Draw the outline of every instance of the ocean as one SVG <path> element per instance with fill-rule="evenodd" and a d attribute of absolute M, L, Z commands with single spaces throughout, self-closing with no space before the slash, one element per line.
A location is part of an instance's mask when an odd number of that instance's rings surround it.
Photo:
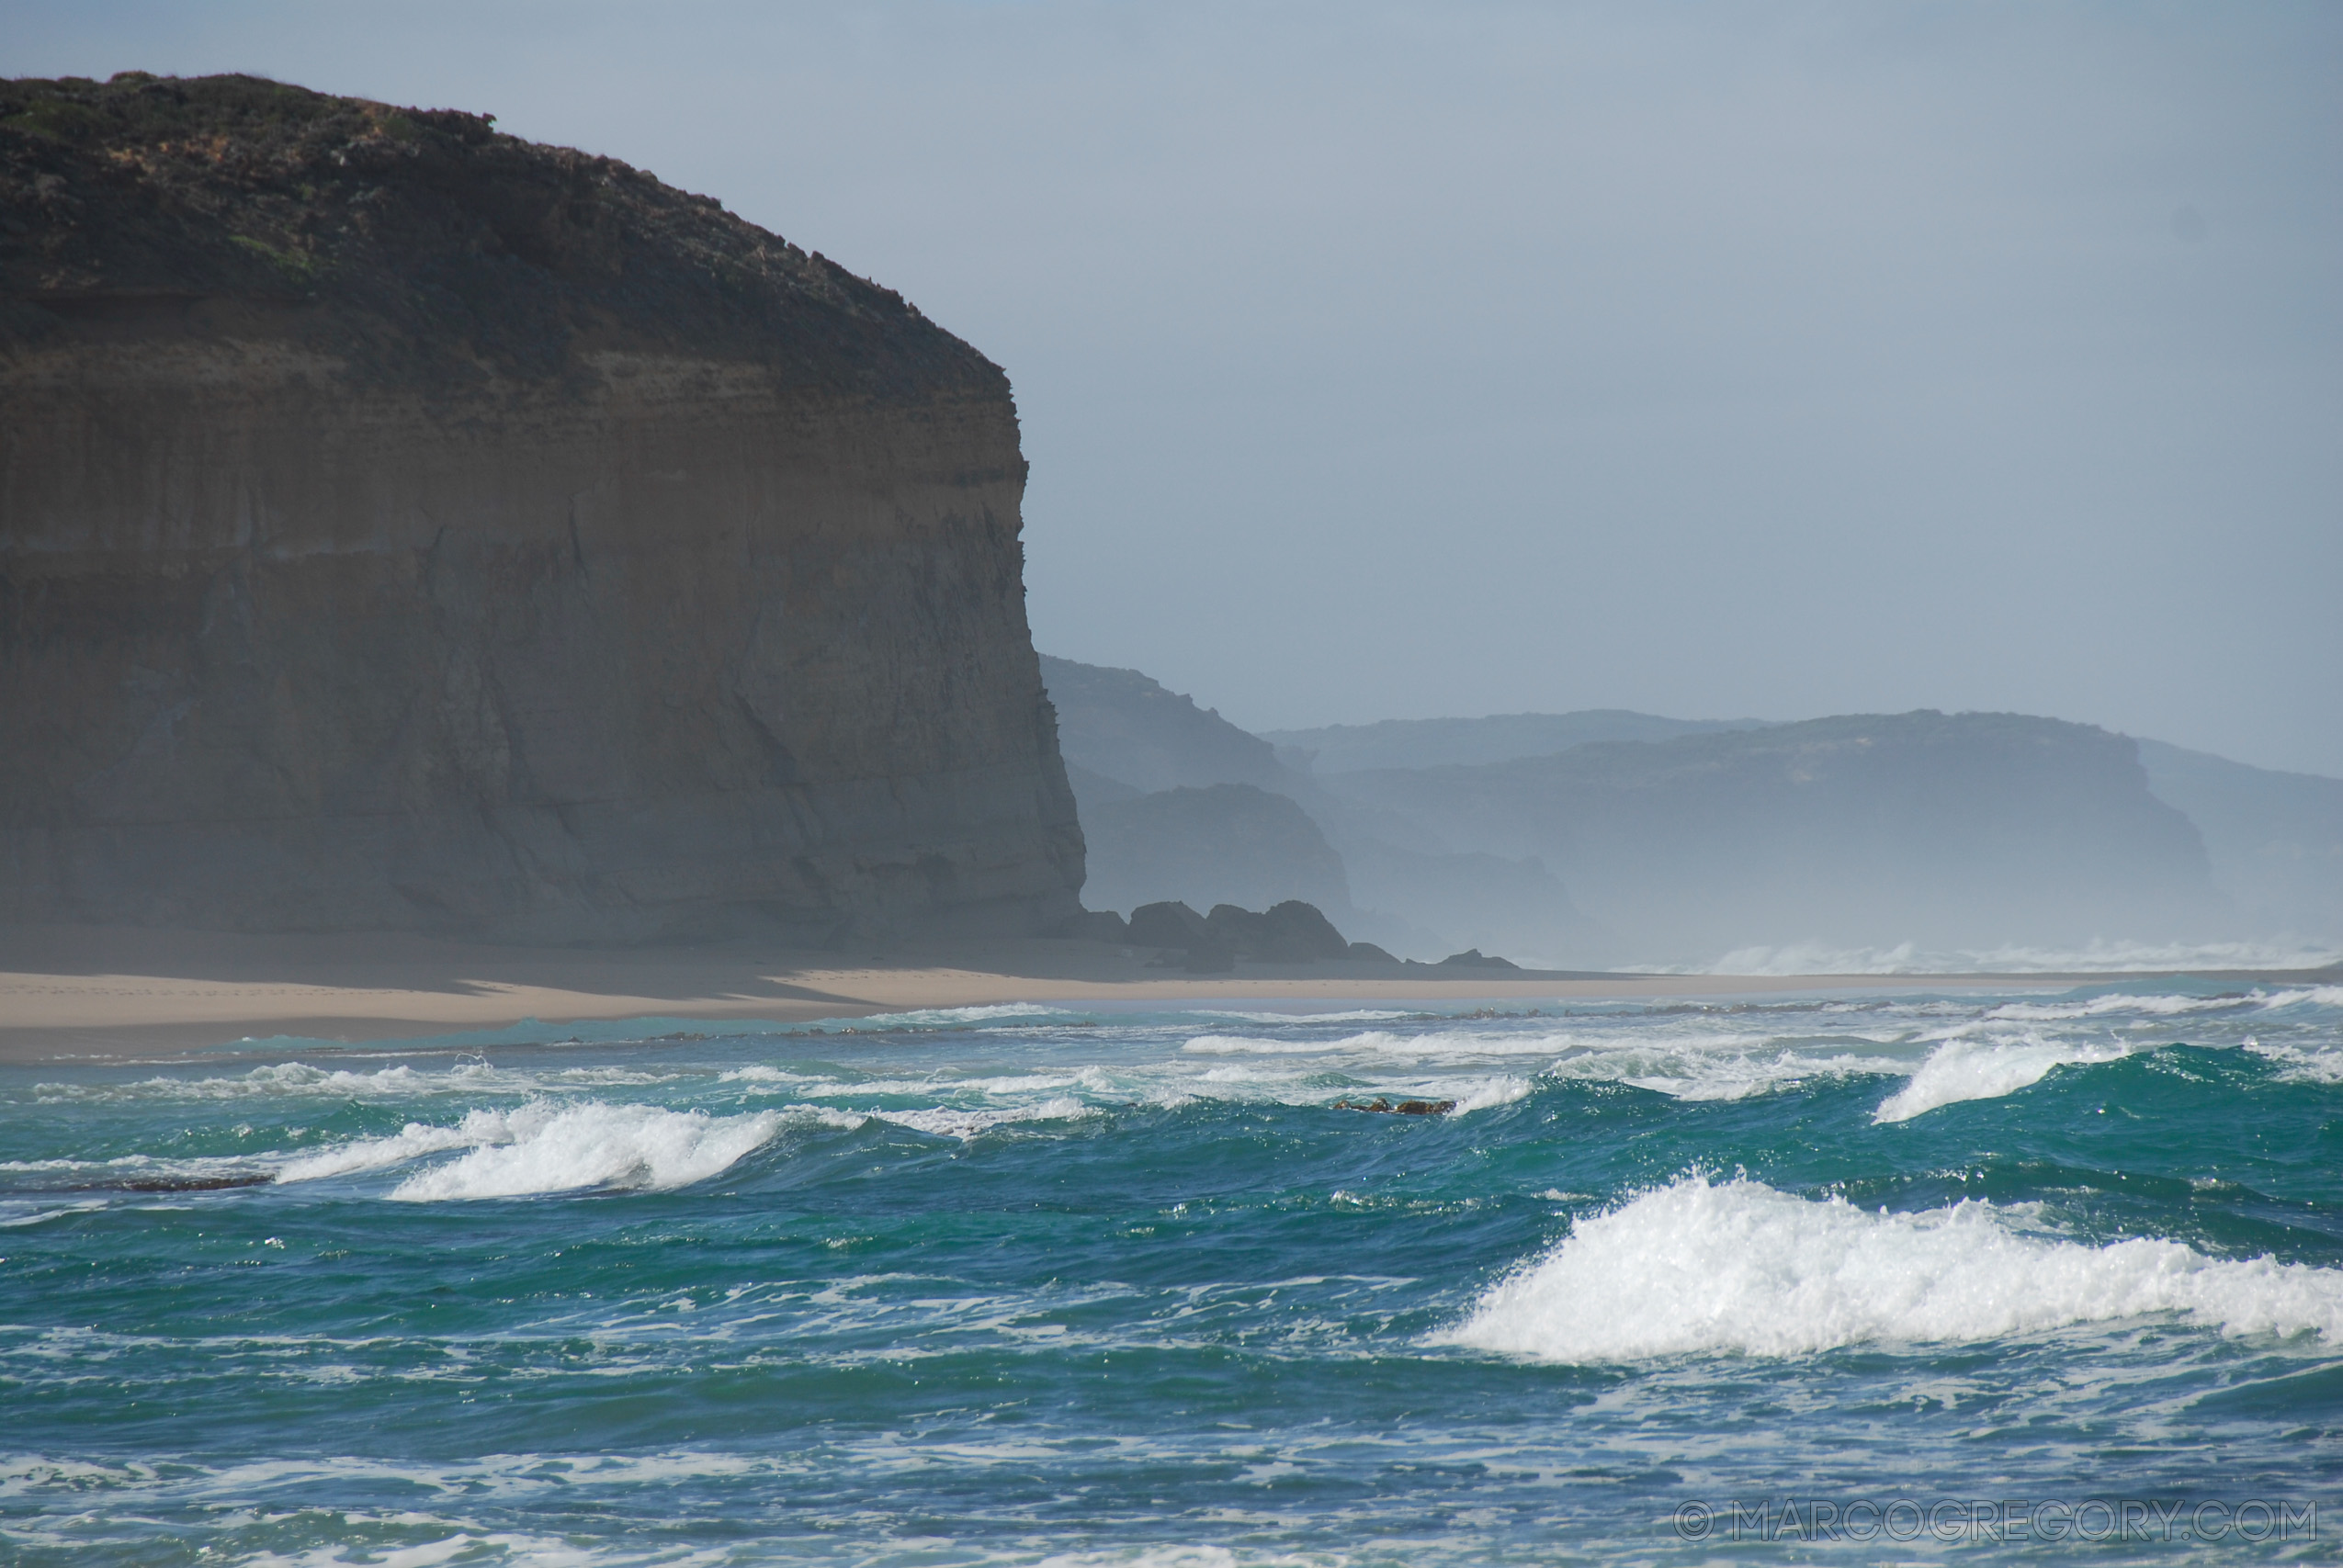
<path fill-rule="evenodd" d="M 18 1564 L 603 1564 L 1319 1563 L 2336 1560 L 2343 1537 L 2343 988 L 2138 980 L 2090 987 L 1779 995 L 1747 1001 L 1154 1011 L 994 1006 L 784 1027 L 646 1022 L 353 1045 L 280 1038 L 145 1064 L 0 1071 L 0 1555 Z M 1376 1103 L 1454 1101 L 1444 1114 L 1350 1109 Z"/>

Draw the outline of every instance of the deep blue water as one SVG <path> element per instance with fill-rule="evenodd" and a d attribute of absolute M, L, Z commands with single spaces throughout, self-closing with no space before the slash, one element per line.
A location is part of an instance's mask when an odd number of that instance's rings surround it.
<path fill-rule="evenodd" d="M 1817 996 L 1736 1006 L 1552 1006 L 1532 1012 L 1098 1013 L 993 1008 L 677 1040 L 606 1025 L 574 1043 L 540 1031 L 378 1047 L 255 1041 L 187 1061 L 0 1074 L 0 1560 L 43 1563 L 1315 1562 L 2335 1559 L 2343 1532 L 2343 991 L 2140 982 L 2063 994 Z M 1335 1105 L 1369 1097 L 1455 1100 L 1449 1115 L 1375 1114 Z"/>

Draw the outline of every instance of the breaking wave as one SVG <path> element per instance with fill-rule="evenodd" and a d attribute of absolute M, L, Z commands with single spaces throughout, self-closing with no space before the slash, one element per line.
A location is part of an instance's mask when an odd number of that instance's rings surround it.
<path fill-rule="evenodd" d="M 1695 1175 L 1579 1224 L 1559 1247 L 1485 1292 L 1468 1317 L 1436 1342 L 1556 1362 L 1602 1362 L 1705 1352 L 1784 1357 L 1872 1342 L 1976 1341 L 2164 1314 L 2230 1336 L 2312 1334 L 2343 1345 L 2343 1271 L 2276 1262 L 2215 1260 L 2173 1240 L 2133 1239 L 2097 1247 L 2020 1233 L 2004 1212 L 1978 1200 L 1917 1215 L 1865 1213 L 1839 1199 L 1805 1201 L 1747 1179 L 1716 1184 Z"/>
<path fill-rule="evenodd" d="M 389 1195 L 395 1200 L 419 1201 L 507 1197 L 590 1189 L 671 1190 L 709 1179 L 771 1139 L 788 1118 L 779 1110 L 721 1117 L 641 1105 L 533 1100 L 512 1110 L 473 1110 L 453 1127 L 410 1123 L 397 1134 L 345 1144 L 289 1161 L 277 1171 L 278 1182 L 300 1182 L 391 1168 L 435 1154 L 468 1149 L 462 1157 L 411 1175 Z M 801 1114 L 843 1125 L 860 1125 L 864 1118 L 807 1107 Z"/>
<path fill-rule="evenodd" d="M 1879 1105 L 1873 1120 L 1877 1124 L 1900 1122 L 1942 1106 L 1968 1100 L 2001 1098 L 2036 1083 L 2059 1066 L 2109 1062 L 2132 1054 L 2132 1048 L 2119 1043 L 2074 1040 L 2052 1041 L 2028 1035 L 1996 1039 L 1954 1039 L 1936 1048 L 1902 1088 Z"/>

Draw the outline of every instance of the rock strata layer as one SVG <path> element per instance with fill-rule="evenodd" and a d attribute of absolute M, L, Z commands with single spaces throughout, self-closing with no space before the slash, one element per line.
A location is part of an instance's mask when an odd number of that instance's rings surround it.
<path fill-rule="evenodd" d="M 623 164 L 498 135 L 485 118 L 338 99 L 248 78 L 130 77 L 0 84 L 0 920 L 129 922 L 263 930 L 413 929 L 525 940 L 644 940 L 761 931 L 805 940 L 883 929 L 1043 930 L 1077 911 L 1084 852 L 1023 609 L 1018 424 L 1003 372 L 891 293 Z"/>

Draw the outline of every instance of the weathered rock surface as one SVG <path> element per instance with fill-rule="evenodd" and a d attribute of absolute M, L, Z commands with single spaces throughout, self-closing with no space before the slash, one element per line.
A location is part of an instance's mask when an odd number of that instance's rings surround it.
<path fill-rule="evenodd" d="M 1484 968 L 1515 970 L 1520 966 L 1500 956 L 1485 954 L 1476 948 L 1449 955 L 1439 962 L 1437 967 Z"/>
<path fill-rule="evenodd" d="M 625 164 L 497 135 L 483 118 L 343 100 L 244 78 L 0 83 L 0 918 L 275 930 L 412 928 L 533 940 L 630 940 L 761 929 L 805 938 L 890 926 L 1045 930 L 1076 911 L 1084 850 L 1024 615 L 1019 513 L 1025 468 L 1006 377 L 893 294 Z"/>
<path fill-rule="evenodd" d="M 1062 938 L 1125 945 L 1131 941 L 1127 923 L 1120 914 L 1111 910 L 1090 911 L 1086 910 L 1058 924 L 1051 933 Z"/>
<path fill-rule="evenodd" d="M 1228 903 L 1215 906 L 1205 919 L 1207 932 L 1239 957 L 1272 963 L 1305 963 L 1349 957 L 1350 943 L 1318 908 L 1301 900 L 1285 900 L 1259 914 Z"/>
<path fill-rule="evenodd" d="M 1205 919 L 1183 901 L 1159 901 L 1134 908 L 1126 926 L 1128 940 L 1135 945 L 1173 949 L 1184 949 L 1213 944 Z"/>

